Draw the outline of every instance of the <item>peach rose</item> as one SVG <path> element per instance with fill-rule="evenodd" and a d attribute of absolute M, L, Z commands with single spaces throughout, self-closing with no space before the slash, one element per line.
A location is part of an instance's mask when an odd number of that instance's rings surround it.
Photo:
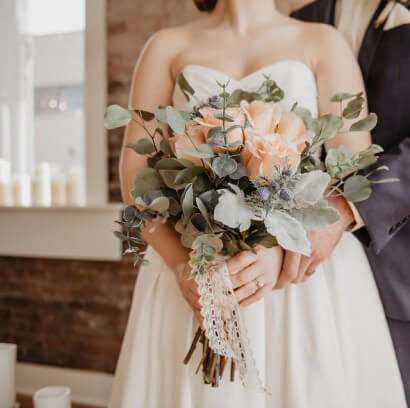
<path fill-rule="evenodd" d="M 254 101 L 249 104 L 248 102 L 242 101 L 240 106 L 244 112 L 249 123 L 250 127 L 260 134 L 274 133 L 280 121 L 282 113 L 280 106 L 276 103 L 272 102 Z"/>
<path fill-rule="evenodd" d="M 261 102 L 257 101 L 243 107 L 245 109 L 251 120 L 248 119 L 250 126 L 245 129 L 245 139 L 244 148 L 241 154 L 244 164 L 248 168 L 249 176 L 252 178 L 262 175 L 269 178 L 273 177 L 275 165 L 283 168 L 286 163 L 290 166 L 293 171 L 296 171 L 300 161 L 300 156 L 305 146 L 305 142 L 311 140 L 311 134 L 306 128 L 301 118 L 294 113 L 281 113 L 279 106 L 275 104 Z"/>
<path fill-rule="evenodd" d="M 208 107 L 205 107 L 199 110 L 203 118 L 198 117 L 187 123 L 186 130 L 187 134 L 177 135 L 171 139 L 173 150 L 177 158 L 183 158 L 188 159 L 195 163 L 200 165 L 200 160 L 192 157 L 183 152 L 184 149 L 190 151 L 195 149 L 191 141 L 192 140 L 196 145 L 210 143 L 207 139 L 207 135 L 210 130 L 215 127 L 223 127 L 223 121 L 214 116 L 218 113 L 222 113 L 222 110 L 220 110 Z M 241 109 L 237 108 L 227 108 L 226 114 L 233 118 L 233 122 L 226 122 L 225 125 L 226 128 L 236 125 L 243 127 L 245 123 L 245 115 Z M 238 127 L 227 133 L 227 142 L 231 144 L 237 142 L 243 143 L 243 129 Z M 220 151 L 224 149 L 218 147 L 215 151 Z"/>

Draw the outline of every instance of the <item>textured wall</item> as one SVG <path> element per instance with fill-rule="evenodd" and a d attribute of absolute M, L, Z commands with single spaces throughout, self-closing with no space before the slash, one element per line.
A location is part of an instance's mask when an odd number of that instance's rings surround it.
<path fill-rule="evenodd" d="M 127 319 L 136 273 L 128 260 L 114 263 L 65 260 L 0 258 L 0 342 L 16 342 L 19 346 L 19 360 L 36 363 L 113 372 L 120 347 Z M 127 101 L 132 71 L 141 48 L 149 36 L 162 27 L 177 24 L 190 19 L 197 14 L 191 0 L 108 0 L 108 43 L 108 102 L 127 105 Z M 110 201 L 120 201 L 117 171 L 122 132 L 111 132 L 109 136 L 109 169 Z"/>
<path fill-rule="evenodd" d="M 196 9 L 192 0 L 108 0 L 108 104 L 118 103 L 123 106 L 127 106 L 132 73 L 140 50 L 151 35 L 163 27 L 173 26 L 190 20 L 199 14 Z M 120 193 L 118 181 L 118 161 L 122 138 L 122 130 L 109 132 L 109 168 L 110 200 L 115 201 L 120 201 Z"/>

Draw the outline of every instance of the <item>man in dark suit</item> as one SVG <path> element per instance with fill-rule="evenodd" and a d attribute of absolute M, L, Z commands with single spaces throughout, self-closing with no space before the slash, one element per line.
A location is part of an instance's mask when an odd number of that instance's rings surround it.
<path fill-rule="evenodd" d="M 410 405 L 410 259 L 406 257 L 410 254 L 410 213 L 410 19 L 409 2 L 402 0 L 393 1 L 379 0 L 316 0 L 293 12 L 292 16 L 305 21 L 329 23 L 336 26 L 344 36 L 356 54 L 363 74 L 367 91 L 369 110 L 376 113 L 379 119 L 377 127 L 372 133 L 373 142 L 382 146 L 385 150 L 376 166 L 387 165 L 390 169 L 388 176 L 400 178 L 400 183 L 374 184 L 371 198 L 356 205 L 365 226 L 356 231 L 356 235 L 364 243 L 376 280 L 385 310 L 400 368 L 408 402 Z M 386 177 L 385 173 L 370 178 Z"/>

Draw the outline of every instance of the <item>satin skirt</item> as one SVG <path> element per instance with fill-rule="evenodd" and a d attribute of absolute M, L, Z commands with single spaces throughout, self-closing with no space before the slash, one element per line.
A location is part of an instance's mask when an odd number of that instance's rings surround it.
<path fill-rule="evenodd" d="M 259 372 L 269 393 L 263 393 L 242 387 L 238 379 L 231 384 L 227 370 L 219 389 L 203 384 L 201 376 L 194 373 L 201 354 L 201 346 L 197 349 L 186 367 L 182 362 L 197 329 L 197 323 L 190 308 L 182 297 L 173 274 L 158 254 L 151 247 L 146 254 L 151 264 L 141 269 L 136 285 L 129 319 L 115 375 L 109 408 L 217 408 L 221 407 L 250 408 L 406 408 L 403 387 L 388 327 L 371 269 L 362 246 L 352 234 L 346 232 L 330 258 L 318 267 L 315 274 L 306 282 L 273 291 L 261 301 L 242 310 Z"/>

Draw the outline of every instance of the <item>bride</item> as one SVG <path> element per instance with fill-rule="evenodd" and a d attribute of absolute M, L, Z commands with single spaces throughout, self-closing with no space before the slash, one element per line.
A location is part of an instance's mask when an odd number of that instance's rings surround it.
<path fill-rule="evenodd" d="M 344 197 L 332 198 L 330 203 L 344 215 L 320 236 L 336 243 L 332 255 L 320 264 L 313 275 L 291 276 L 281 272 L 283 254 L 280 248 L 260 248 L 254 253 L 245 251 L 231 259 L 228 264 L 237 297 L 248 325 L 259 371 L 270 394 L 256 392 L 226 378 L 218 389 L 203 385 L 201 376 L 194 373 L 201 351 L 184 367 L 182 361 L 201 319 L 195 282 L 189 279 L 188 254 L 171 226 L 163 224 L 153 232 L 147 227 L 142 234 L 150 245 L 146 256 L 150 262 L 148 267 L 141 268 L 135 290 L 133 303 L 113 386 L 110 408 L 268 407 L 287 408 L 404 408 L 406 404 L 393 347 L 372 273 L 361 245 L 350 232 L 344 232 L 354 220 Z M 153 111 L 157 106 L 173 104 L 178 109 L 192 109 L 178 85 L 178 76 L 182 73 L 195 90 L 198 101 L 218 93 L 217 80 L 223 82 L 230 78 L 230 89 L 255 90 L 263 79 L 263 74 L 268 75 L 285 91 L 285 98 L 280 103 L 284 109 L 290 109 L 295 100 L 314 114 L 338 113 L 338 106 L 329 102 L 330 96 L 339 91 L 356 92 L 364 90 L 359 69 L 348 47 L 334 29 L 324 25 L 302 23 L 279 14 L 271 0 L 196 0 L 197 7 L 210 13 L 186 25 L 160 31 L 146 45 L 135 71 L 130 102 L 131 107 Z M 129 193 L 133 186 L 133 176 L 146 165 L 144 157 L 123 148 L 121 166 L 121 179 L 124 202 L 132 203 Z M 366 133 L 351 135 L 344 131 L 327 144 L 326 149 L 342 144 L 358 152 L 370 145 L 370 135 Z M 132 121 L 126 132 L 124 143 L 133 143 L 144 134 Z"/>

